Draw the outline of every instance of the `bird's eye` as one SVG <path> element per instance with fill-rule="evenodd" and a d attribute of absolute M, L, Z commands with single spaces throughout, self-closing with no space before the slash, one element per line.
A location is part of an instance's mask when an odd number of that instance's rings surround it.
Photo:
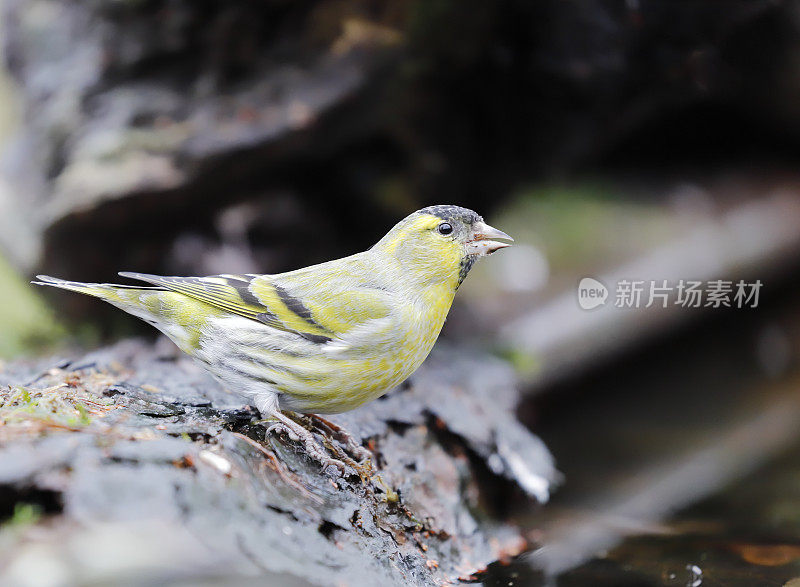
<path fill-rule="evenodd" d="M 439 224 L 437 228 L 438 232 L 443 235 L 448 235 L 452 233 L 453 232 L 453 228 L 450 223 L 445 222 L 440 224 Z"/>

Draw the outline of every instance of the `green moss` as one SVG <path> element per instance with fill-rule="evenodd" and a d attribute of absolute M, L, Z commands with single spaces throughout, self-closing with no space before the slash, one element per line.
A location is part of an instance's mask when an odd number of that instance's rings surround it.
<path fill-rule="evenodd" d="M 65 336 L 65 330 L 57 321 L 53 312 L 46 304 L 35 287 L 19 276 L 4 258 L 0 255 L 0 358 L 7 358 L 39 351 L 55 344 Z"/>
<path fill-rule="evenodd" d="M 79 402 L 75 402 L 74 406 L 78 412 L 78 423 L 85 426 L 91 423 L 91 419 L 88 412 L 86 408 L 83 404 Z"/>
<path fill-rule="evenodd" d="M 110 404 L 109 400 L 92 396 L 84 389 L 71 387 L 65 384 L 52 387 L 43 389 L 29 389 L 22 387 L 7 387 L 0 390 L 0 424 L 7 426 L 34 421 L 47 425 L 78 427 L 88 426 L 93 421 L 84 400 L 91 401 L 96 407 Z"/>
<path fill-rule="evenodd" d="M 20 528 L 36 524 L 41 519 L 43 512 L 40 505 L 21 502 L 15 504 L 13 513 L 11 518 L 6 522 L 6 526 Z"/>

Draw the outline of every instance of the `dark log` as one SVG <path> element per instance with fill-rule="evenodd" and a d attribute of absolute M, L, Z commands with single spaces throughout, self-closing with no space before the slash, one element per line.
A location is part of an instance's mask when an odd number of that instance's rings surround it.
<path fill-rule="evenodd" d="M 551 458 L 541 442 L 516 421 L 514 410 L 518 397 L 513 372 L 503 361 L 455 349 L 442 349 L 405 385 L 354 412 L 329 418 L 366 442 L 376 456 L 374 476 L 362 480 L 353 468 L 341 479 L 308 459 L 296 444 L 284 438 L 267 437 L 254 409 L 245 407 L 187 359 L 134 339 L 66 361 L 43 360 L 36 363 L 11 363 L 0 376 L 3 424 L 0 428 L 0 513 L 13 524 L 28 503 L 46 518 L 6 538 L 0 559 L 0 582 L 16 583 L 22 572 L 19 561 L 56 571 L 58 581 L 120 581 L 126 578 L 205 578 L 278 573 L 281 582 L 291 575 L 319 584 L 382 585 L 431 585 L 470 577 L 492 562 L 514 556 L 529 545 L 522 531 L 506 520 L 495 496 L 504 491 L 505 501 L 526 499 L 519 488 L 544 501 L 556 476 Z M 103 543 L 102 553 L 79 553 L 80 545 Z M 39 548 L 30 550 L 30 532 L 36 532 Z M 103 557 L 102 564 L 91 563 L 93 556 Z"/>

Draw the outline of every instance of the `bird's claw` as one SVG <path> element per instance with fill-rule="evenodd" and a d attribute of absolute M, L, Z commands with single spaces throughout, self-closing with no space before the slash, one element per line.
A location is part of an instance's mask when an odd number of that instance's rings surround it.
<path fill-rule="evenodd" d="M 302 428 L 295 429 L 290 425 L 282 421 L 271 424 L 267 429 L 267 434 L 278 434 L 285 433 L 289 439 L 295 442 L 302 442 L 308 456 L 319 463 L 323 466 L 323 470 L 329 466 L 334 466 L 339 472 L 342 477 L 345 474 L 347 466 L 344 461 L 329 456 L 325 450 L 320 446 L 311 433 Z"/>
<path fill-rule="evenodd" d="M 363 465 L 374 459 L 373 453 L 368 449 L 363 446 L 344 428 L 332 422 L 317 415 L 312 414 L 308 417 L 313 421 L 320 425 L 342 444 L 345 451 L 354 458 L 357 463 Z"/>
<path fill-rule="evenodd" d="M 291 440 L 296 442 L 300 440 L 299 436 L 288 426 L 281 422 L 277 422 L 270 425 L 267 429 L 267 434 L 278 434 L 285 433 L 289 438 Z"/>
<path fill-rule="evenodd" d="M 338 469 L 340 476 L 344 476 L 347 466 L 343 461 L 329 456 L 323 448 L 312 438 L 304 440 L 304 444 L 307 454 L 323 466 L 323 470 L 329 466 L 333 466 Z"/>
<path fill-rule="evenodd" d="M 344 442 L 345 446 L 345 450 L 353 456 L 358 463 L 365 464 L 375 458 L 372 452 L 358 443 L 348 434 L 346 439 Z"/>

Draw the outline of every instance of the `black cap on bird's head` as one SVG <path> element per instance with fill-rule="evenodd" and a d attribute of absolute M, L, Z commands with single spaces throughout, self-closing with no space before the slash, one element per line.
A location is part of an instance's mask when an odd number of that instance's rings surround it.
<path fill-rule="evenodd" d="M 433 205 L 420 210 L 416 213 L 423 214 L 427 214 L 439 217 L 443 220 L 448 221 L 458 220 L 467 225 L 471 226 L 478 222 L 483 222 L 483 218 L 472 210 L 462 207 L 454 205 Z"/>

